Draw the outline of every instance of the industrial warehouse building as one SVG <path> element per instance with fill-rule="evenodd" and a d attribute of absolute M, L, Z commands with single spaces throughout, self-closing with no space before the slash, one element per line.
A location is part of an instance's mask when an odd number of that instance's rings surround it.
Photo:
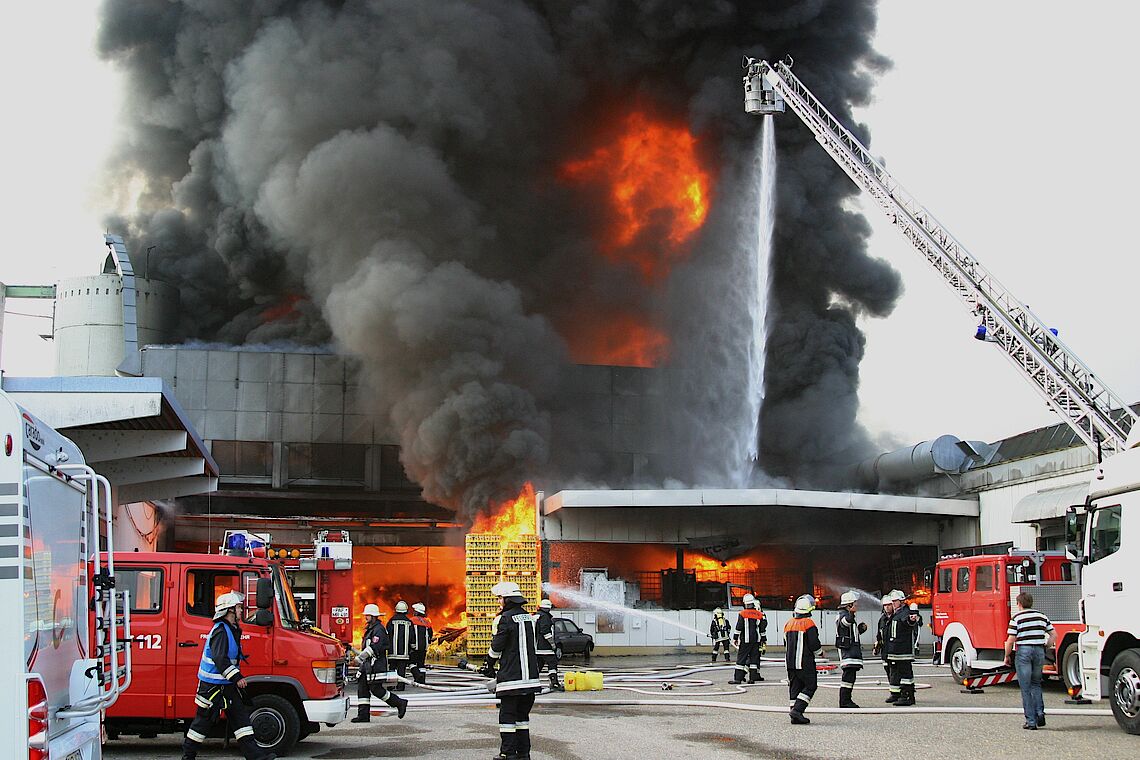
<path fill-rule="evenodd" d="M 164 284 L 136 278 L 110 257 L 101 274 L 58 284 L 56 337 L 61 379 L 5 379 L 4 387 L 45 420 L 92 447 L 107 429 L 182 433 L 160 448 L 137 447 L 126 468 L 148 473 L 151 489 L 137 488 L 121 475 L 118 546 L 201 551 L 216 547 L 225 529 L 239 527 L 270 533 L 280 545 L 304 545 L 321 529 L 349 530 L 353 539 L 359 593 L 366 596 L 423 595 L 436 611 L 462 598 L 464 532 L 451 511 L 426 503 L 399 463 L 399 446 L 382 427 L 351 361 L 320 350 L 160 345 L 175 296 Z M 560 587 L 579 587 L 585 577 L 618 583 L 620 604 L 668 610 L 699 630 L 708 629 L 704 611 L 723 604 L 725 583 L 752 586 L 770 609 L 787 608 L 794 595 L 811 590 L 830 604 L 849 586 L 876 594 L 891 587 L 916 589 L 940 552 L 976 545 L 1056 548 L 1061 541 L 1064 509 L 1083 500 L 1095 457 L 1063 424 L 986 445 L 945 436 L 867 464 L 870 494 L 789 489 L 561 490 L 536 482 L 547 493 L 540 506 L 544 578 Z M 646 422 L 660 399 L 653 393 L 652 369 L 579 365 L 589 397 L 578 400 L 610 459 L 631 476 L 655 456 Z M 603 646 L 684 643 L 651 619 L 625 621 L 583 610 L 573 615 Z M 77 409 L 114 397 L 119 418 L 84 419 Z"/>

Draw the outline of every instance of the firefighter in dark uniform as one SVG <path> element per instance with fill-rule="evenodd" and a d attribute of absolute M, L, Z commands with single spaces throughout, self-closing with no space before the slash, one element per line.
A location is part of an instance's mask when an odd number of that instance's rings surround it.
<path fill-rule="evenodd" d="M 841 606 L 836 622 L 836 638 L 835 643 L 840 656 L 841 680 L 839 702 L 840 708 L 856 708 L 860 707 L 853 701 L 853 694 L 857 673 L 863 666 L 860 635 L 867 630 L 867 625 L 857 621 L 856 616 L 858 596 L 855 591 L 847 591 L 841 597 Z"/>
<path fill-rule="evenodd" d="M 223 709 L 243 756 L 248 760 L 274 760 L 275 754 L 263 750 L 256 743 L 248 709 L 239 690 L 245 688 L 246 680 L 240 669 L 241 663 L 247 658 L 242 654 L 240 621 L 244 606 L 244 596 L 232 591 L 220 595 L 216 600 L 213 625 L 201 657 L 198 673 L 199 682 L 195 698 L 196 714 L 187 732 L 183 745 L 182 760 L 194 760 L 200 747 L 210 733 Z"/>
<path fill-rule="evenodd" d="M 425 666 L 428 649 L 434 635 L 430 619 L 426 613 L 426 606 L 421 602 L 412 605 L 413 614 L 409 617 L 413 625 L 414 643 L 411 659 L 411 670 L 414 682 L 421 684 L 426 683 L 426 673 Z"/>
<path fill-rule="evenodd" d="M 550 599 L 542 599 L 539 603 L 539 608 L 536 620 L 536 630 L 537 634 L 536 651 L 541 667 L 547 667 L 551 690 L 564 691 L 563 686 L 559 683 L 558 674 L 558 660 L 556 654 L 554 625 L 551 611 L 552 603 Z"/>
<path fill-rule="evenodd" d="M 914 694 L 915 692 L 913 671 L 915 638 L 915 630 L 919 624 L 918 611 L 907 608 L 903 592 L 896 590 L 892 592 L 893 612 L 889 623 L 886 642 L 887 656 L 891 666 L 890 688 L 895 706 L 910 706 L 915 704 Z"/>
<path fill-rule="evenodd" d="M 398 675 L 402 678 L 406 677 L 407 669 L 411 660 L 415 643 L 415 639 L 412 622 L 407 614 L 409 605 L 403 600 L 397 602 L 394 615 L 390 618 L 386 628 L 389 639 L 389 652 L 388 659 Z M 405 691 L 406 683 L 401 680 L 393 687 L 394 691 Z"/>
<path fill-rule="evenodd" d="M 711 661 L 716 662 L 719 649 L 723 648 L 724 662 L 730 662 L 730 647 L 731 627 L 722 609 L 715 608 L 711 622 L 709 635 L 713 642 Z"/>
<path fill-rule="evenodd" d="M 387 631 L 380 619 L 380 610 L 376 604 L 367 604 L 363 610 L 366 627 L 362 637 L 361 647 L 356 659 L 360 667 L 357 680 L 358 714 L 351 722 L 356 723 L 366 723 L 370 721 L 371 696 L 375 696 L 388 705 L 397 709 L 398 718 L 404 718 L 408 702 L 386 688 L 385 681 L 388 672 L 387 653 L 389 642 Z"/>
<path fill-rule="evenodd" d="M 878 621 L 876 631 L 876 640 L 872 652 L 880 657 L 889 682 L 891 669 L 887 653 L 886 642 L 891 615 L 893 614 L 893 604 L 889 593 L 882 600 L 882 613 Z M 886 701 L 892 703 L 897 700 L 897 696 L 893 692 Z"/>
<path fill-rule="evenodd" d="M 815 658 L 823 653 L 819 633 L 811 614 L 815 607 L 815 599 L 810 595 L 803 595 L 796 600 L 792 618 L 785 625 L 784 629 L 790 705 L 790 723 L 799 725 L 811 723 L 804 714 L 818 687 Z"/>
<path fill-rule="evenodd" d="M 744 674 L 748 673 L 748 683 L 756 683 L 765 680 L 759 673 L 759 665 L 766 643 L 765 633 L 767 624 L 759 603 L 752 594 L 745 594 L 742 601 L 744 606 L 738 617 L 732 642 L 739 649 L 732 683 L 739 684 L 744 682 Z"/>
<path fill-rule="evenodd" d="M 536 648 L 537 635 L 535 619 L 525 608 L 525 599 L 516 583 L 507 581 L 495 585 L 491 592 L 502 599 L 502 611 L 494 623 L 494 633 L 482 674 L 496 678 L 496 693 L 500 703 L 499 711 L 500 751 L 495 757 L 501 759 L 530 760 L 530 736 L 529 715 L 541 686 Z"/>

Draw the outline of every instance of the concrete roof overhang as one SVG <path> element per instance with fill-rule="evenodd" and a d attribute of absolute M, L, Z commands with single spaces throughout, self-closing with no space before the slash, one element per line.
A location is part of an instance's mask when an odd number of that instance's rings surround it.
<path fill-rule="evenodd" d="M 111 482 L 114 501 L 119 504 L 172 498 L 215 491 L 218 480 L 218 468 L 209 451 L 163 379 L 144 377 L 52 377 L 48 378 L 3 378 L 3 389 L 17 402 L 78 445 L 87 463 Z"/>
<path fill-rule="evenodd" d="M 562 509 L 649 509 L 694 507 L 719 508 L 794 507 L 812 509 L 850 510 L 948 517 L 979 517 L 979 504 L 978 500 L 785 489 L 660 489 L 656 490 L 564 490 L 547 497 L 543 503 L 543 514 L 551 515 Z"/>

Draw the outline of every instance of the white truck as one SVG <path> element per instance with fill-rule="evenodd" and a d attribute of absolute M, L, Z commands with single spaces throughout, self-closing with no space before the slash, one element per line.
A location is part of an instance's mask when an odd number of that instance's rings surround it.
<path fill-rule="evenodd" d="M 102 756 L 102 713 L 130 683 L 130 607 L 123 593 L 115 591 L 113 568 L 103 563 L 99 550 L 100 533 L 111 536 L 110 484 L 84 464 L 82 454 L 74 444 L 13 402 L 0 390 L 0 606 L 8 617 L 0 632 L 0 692 L 6 695 L 9 707 L 0 712 L 0 757 L 34 760 L 99 760 Z"/>
<path fill-rule="evenodd" d="M 1088 498 L 1084 507 L 1084 532 L 1079 531 L 1079 510 L 1071 507 L 1068 517 L 1068 552 L 1071 558 L 1082 563 L 1080 617 L 1087 627 L 1078 639 L 1081 671 L 1081 691 L 1088 700 L 1108 697 L 1117 722 L 1127 733 L 1140 734 L 1140 610 L 1137 606 L 1140 601 L 1140 576 L 1136 556 L 1140 546 L 1140 425 L 1130 435 L 1125 450 L 1099 464 L 1090 485 Z"/>

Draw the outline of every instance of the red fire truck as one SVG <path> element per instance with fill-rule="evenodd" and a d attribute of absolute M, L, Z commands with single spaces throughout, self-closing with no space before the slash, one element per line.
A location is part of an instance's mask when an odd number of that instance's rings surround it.
<path fill-rule="evenodd" d="M 1034 596 L 1034 608 L 1044 612 L 1055 625 L 1057 637 L 1056 651 L 1046 658 L 1045 674 L 1062 676 L 1066 687 L 1078 682 L 1080 677 L 1077 636 L 1085 627 L 1079 621 L 1080 583 L 1074 572 L 1079 569 L 1061 552 L 1010 550 L 1005 554 L 952 555 L 941 558 L 933 572 L 932 631 L 936 637 L 935 656 L 937 662 L 950 665 L 954 677 L 960 681 L 978 672 L 1003 667 L 1004 650 L 1008 624 L 1015 609 L 1015 599 L 1020 592 L 1027 591 Z"/>
<path fill-rule="evenodd" d="M 194 701 L 200 657 L 211 629 L 215 598 L 231 589 L 247 595 L 247 616 L 242 625 L 242 650 L 249 658 L 242 671 L 248 673 L 246 693 L 252 704 L 252 722 L 258 744 L 282 756 L 298 741 L 320 729 L 320 724 L 335 725 L 347 717 L 348 699 L 345 694 L 346 661 L 342 643 L 327 635 L 311 629 L 299 612 L 283 565 L 264 558 L 265 548 L 227 552 L 238 556 L 173 553 L 115 553 L 117 587 L 131 591 L 134 681 L 106 714 L 108 737 L 126 734 L 150 735 L 184 731 L 196 710 Z"/>

